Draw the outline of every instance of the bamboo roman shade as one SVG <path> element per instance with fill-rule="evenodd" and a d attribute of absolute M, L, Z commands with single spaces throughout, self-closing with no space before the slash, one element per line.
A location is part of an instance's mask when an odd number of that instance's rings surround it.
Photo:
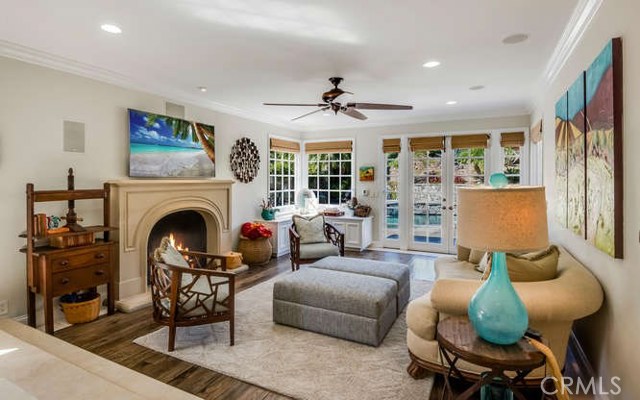
<path fill-rule="evenodd" d="M 490 135 L 486 134 L 473 134 L 471 135 L 462 135 L 452 136 L 451 141 L 451 146 L 453 149 L 468 148 L 487 148 Z"/>
<path fill-rule="evenodd" d="M 296 153 L 300 151 L 300 143 L 281 139 L 274 138 L 270 138 L 270 147 L 272 151 L 280 151 L 287 152 Z"/>
<path fill-rule="evenodd" d="M 352 152 L 352 140 L 345 140 L 343 141 L 315 142 L 307 143 L 305 145 L 305 153 L 327 153 L 348 152 Z"/>
<path fill-rule="evenodd" d="M 505 132 L 501 134 L 501 147 L 520 147 L 524 145 L 525 141 L 525 136 L 524 132 Z"/>
<path fill-rule="evenodd" d="M 394 138 L 392 139 L 383 139 L 383 152 L 385 153 L 389 153 L 400 152 L 401 150 L 401 139 L 399 138 Z"/>
<path fill-rule="evenodd" d="M 410 147 L 411 151 L 430 150 L 435 150 L 444 149 L 444 136 L 436 136 L 434 137 L 426 137 L 410 138 Z"/>

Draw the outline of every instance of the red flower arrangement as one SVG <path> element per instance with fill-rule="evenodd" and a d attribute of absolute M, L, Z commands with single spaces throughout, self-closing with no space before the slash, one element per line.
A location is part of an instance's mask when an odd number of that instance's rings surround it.
<path fill-rule="evenodd" d="M 247 222 L 242 225 L 241 230 L 241 235 L 251 240 L 255 240 L 261 238 L 270 238 L 272 235 L 272 231 L 266 226 L 262 224 L 258 223 Z"/>

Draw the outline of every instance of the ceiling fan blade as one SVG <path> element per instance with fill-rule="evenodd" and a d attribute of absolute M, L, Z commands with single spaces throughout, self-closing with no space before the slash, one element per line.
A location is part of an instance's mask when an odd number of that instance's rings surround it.
<path fill-rule="evenodd" d="M 412 106 L 404 105 L 384 104 L 372 103 L 348 103 L 347 106 L 349 108 L 359 109 L 380 110 L 412 110 L 413 108 Z"/>
<path fill-rule="evenodd" d="M 320 103 L 313 104 L 295 103 L 263 103 L 263 105 L 272 106 L 305 106 L 322 107 L 326 106 L 326 104 Z"/>
<path fill-rule="evenodd" d="M 344 107 L 340 109 L 340 112 L 348 116 L 361 120 L 366 120 L 367 118 L 368 117 L 353 108 L 344 108 Z"/>
<path fill-rule="evenodd" d="M 313 114 L 324 111 L 325 111 L 331 108 L 328 106 L 316 110 L 308 113 L 307 113 L 292 119 L 291 121 L 295 121 Z"/>

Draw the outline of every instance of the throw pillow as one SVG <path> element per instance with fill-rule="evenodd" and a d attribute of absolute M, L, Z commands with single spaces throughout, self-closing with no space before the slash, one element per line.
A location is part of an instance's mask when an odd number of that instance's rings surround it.
<path fill-rule="evenodd" d="M 483 272 L 483 273 L 488 269 L 490 269 L 491 256 L 492 252 L 485 252 L 479 264 L 476 268 L 479 272 Z"/>
<path fill-rule="evenodd" d="M 292 219 L 296 230 L 300 237 L 300 244 L 326 242 L 327 240 L 325 236 L 324 229 L 325 220 L 323 215 L 320 214 L 308 219 L 302 216 L 294 215 Z"/>
<path fill-rule="evenodd" d="M 464 247 L 460 245 L 457 245 L 457 257 L 458 261 L 468 261 L 471 251 L 471 249 Z"/>
<path fill-rule="evenodd" d="M 515 282 L 529 282 L 550 280 L 555 278 L 557 274 L 558 261 L 559 257 L 559 250 L 555 245 L 551 245 L 548 249 L 522 255 L 506 254 L 507 266 L 511 280 Z"/>
<path fill-rule="evenodd" d="M 169 237 L 163 237 L 161 241 L 160 245 L 154 252 L 154 257 L 157 262 L 161 262 L 167 264 L 186 268 L 190 267 L 188 263 L 183 256 L 171 243 Z"/>
<path fill-rule="evenodd" d="M 557 274 L 557 270 L 559 255 L 559 250 L 555 245 L 551 245 L 549 248 L 536 252 L 519 255 L 508 253 L 506 255 L 507 268 L 511 282 L 534 282 L 554 279 Z M 490 264 L 483 275 L 487 277 L 491 269 Z"/>
<path fill-rule="evenodd" d="M 483 250 L 479 250 L 471 249 L 468 261 L 474 265 L 478 265 L 482 259 L 486 252 Z"/>

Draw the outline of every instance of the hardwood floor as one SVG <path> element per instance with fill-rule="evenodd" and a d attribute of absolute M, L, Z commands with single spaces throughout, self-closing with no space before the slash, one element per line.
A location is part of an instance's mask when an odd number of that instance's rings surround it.
<path fill-rule="evenodd" d="M 152 320 L 150 307 L 129 314 L 119 313 L 101 318 L 88 324 L 75 325 L 56 332 L 56 337 L 131 369 L 205 399 L 256 399 L 272 400 L 289 398 L 279 394 L 146 348 L 133 343 L 134 339 L 152 332 L 162 327 Z M 427 255 L 372 251 L 366 251 L 361 253 L 353 253 L 347 252 L 346 256 L 406 263 L 411 267 L 413 278 L 433 280 L 433 272 Z M 237 290 L 241 291 L 289 271 L 291 266 L 287 255 L 273 260 L 265 266 L 252 268 L 247 272 L 239 275 L 236 284 Z"/>

